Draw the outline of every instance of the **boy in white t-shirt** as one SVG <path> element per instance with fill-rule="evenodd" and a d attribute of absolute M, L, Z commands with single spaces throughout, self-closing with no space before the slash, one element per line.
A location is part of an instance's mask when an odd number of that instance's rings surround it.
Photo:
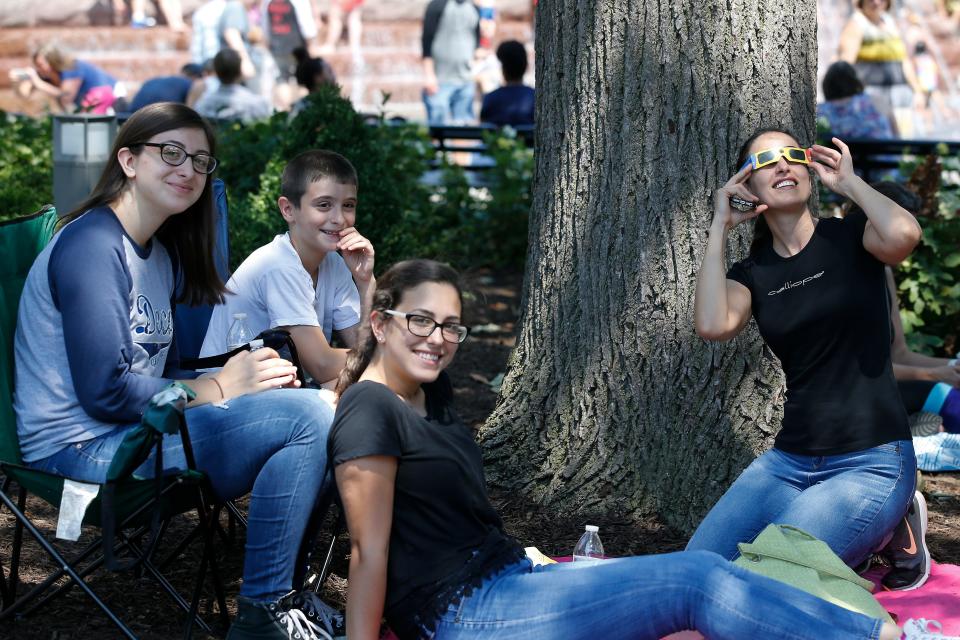
<path fill-rule="evenodd" d="M 227 352 L 226 337 L 235 313 L 246 313 L 246 323 L 254 334 L 273 328 L 283 328 L 290 332 L 305 371 L 318 383 L 334 380 L 344 366 L 347 350 L 329 346 L 334 333 L 350 348 L 355 347 L 360 319 L 368 312 L 375 285 L 373 274 L 375 248 L 355 228 L 358 182 L 356 171 L 346 158 L 331 151 L 313 150 L 298 154 L 283 170 L 278 207 L 290 230 L 253 252 L 229 278 L 224 304 L 215 306 L 201 350 L 201 357 Z"/>

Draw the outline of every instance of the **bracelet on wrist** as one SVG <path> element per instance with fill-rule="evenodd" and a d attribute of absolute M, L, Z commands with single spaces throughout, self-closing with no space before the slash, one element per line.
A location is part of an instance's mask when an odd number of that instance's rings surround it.
<path fill-rule="evenodd" d="M 218 389 L 220 394 L 220 400 L 225 400 L 225 394 L 222 386 L 215 376 L 211 376 L 210 379 L 214 382 Z"/>

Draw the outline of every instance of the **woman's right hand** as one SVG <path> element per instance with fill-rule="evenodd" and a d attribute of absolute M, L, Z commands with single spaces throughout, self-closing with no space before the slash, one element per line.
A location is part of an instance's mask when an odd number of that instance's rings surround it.
<path fill-rule="evenodd" d="M 290 362 L 280 357 L 274 349 L 266 347 L 251 351 L 243 351 L 230 358 L 215 378 L 222 388 L 224 399 L 288 386 L 299 387 L 296 367 Z"/>
<path fill-rule="evenodd" d="M 720 188 L 714 192 L 714 216 L 712 225 L 713 229 L 722 229 L 725 233 L 746 221 L 756 218 L 768 208 L 766 204 L 758 204 L 756 208 L 747 212 L 740 212 L 731 205 L 730 198 L 734 196 L 755 203 L 759 203 L 759 198 L 748 189 L 745 183 L 752 171 L 752 165 L 748 164 L 735 174 Z"/>

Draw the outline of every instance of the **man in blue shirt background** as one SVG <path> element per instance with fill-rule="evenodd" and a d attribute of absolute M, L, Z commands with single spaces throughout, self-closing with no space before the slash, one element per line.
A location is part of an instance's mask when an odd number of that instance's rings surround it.
<path fill-rule="evenodd" d="M 500 126 L 532 125 L 534 121 L 535 90 L 523 84 L 523 78 L 528 66 L 526 49 L 523 44 L 514 39 L 500 44 L 495 53 L 501 64 L 505 85 L 484 96 L 480 116 L 481 122 L 494 124 Z"/>

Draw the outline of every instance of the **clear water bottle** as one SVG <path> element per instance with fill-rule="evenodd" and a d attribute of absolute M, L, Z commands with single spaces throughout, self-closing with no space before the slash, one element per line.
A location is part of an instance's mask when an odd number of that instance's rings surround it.
<path fill-rule="evenodd" d="M 604 559 L 604 554 L 603 547 L 598 534 L 598 527 L 593 525 L 586 525 L 585 530 L 576 545 L 573 554 L 573 561 L 595 560 Z"/>
<path fill-rule="evenodd" d="M 250 342 L 255 337 L 246 323 L 246 313 L 235 313 L 233 316 L 233 321 L 226 336 L 227 350 L 231 351 Z"/>

